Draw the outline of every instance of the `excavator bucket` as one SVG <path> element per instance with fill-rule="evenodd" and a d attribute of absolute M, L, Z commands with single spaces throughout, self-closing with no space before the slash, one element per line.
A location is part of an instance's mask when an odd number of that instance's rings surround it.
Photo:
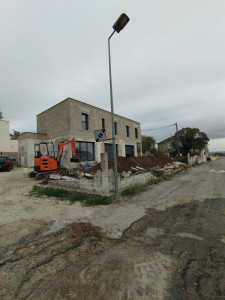
<path fill-rule="evenodd" d="M 79 162 L 80 162 L 80 158 L 76 156 L 73 156 L 70 160 L 70 162 L 76 162 L 74 163 Z"/>

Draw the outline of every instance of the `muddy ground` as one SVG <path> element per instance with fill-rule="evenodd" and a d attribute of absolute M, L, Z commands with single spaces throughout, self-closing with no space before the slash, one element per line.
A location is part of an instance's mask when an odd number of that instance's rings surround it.
<path fill-rule="evenodd" d="M 100 227 L 94 226 L 89 223 L 75 223 L 67 226 L 53 233 L 49 232 L 51 224 L 35 220 L 21 220 L 3 225 L 0 228 L 1 263 L 0 274 L 0 299 L 65 299 L 94 300 L 123 299 L 121 300 L 147 299 L 225 299 L 225 228 L 224 224 L 225 208 L 225 198 L 207 199 L 203 202 L 195 201 L 188 203 L 174 206 L 163 211 L 148 209 L 146 215 L 126 229 L 120 239 L 112 239 L 105 236 Z"/>

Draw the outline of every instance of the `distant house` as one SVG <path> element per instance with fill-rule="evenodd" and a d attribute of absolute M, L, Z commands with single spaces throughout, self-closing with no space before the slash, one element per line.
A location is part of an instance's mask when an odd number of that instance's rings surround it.
<path fill-rule="evenodd" d="M 9 156 L 9 157 L 17 160 L 18 158 L 18 140 L 12 140 L 10 139 L 9 128 L 9 121 L 4 120 L 0 120 L 0 155 L 5 155 Z"/>
<path fill-rule="evenodd" d="M 158 148 L 158 150 L 164 154 L 169 156 L 170 154 L 174 149 L 172 146 L 172 143 L 174 139 L 174 136 L 170 137 L 158 143 L 157 142 Z"/>
<path fill-rule="evenodd" d="M 192 158 L 190 163 L 188 164 L 193 164 L 193 162 L 202 162 L 207 161 L 208 153 L 208 148 L 206 144 L 206 147 L 199 152 L 198 151 L 190 150 L 190 152 L 188 155 L 188 161 Z M 172 145 L 172 143 L 174 140 L 175 136 L 173 136 L 171 137 L 166 139 L 158 143 L 157 142 L 158 148 L 158 150 L 162 152 L 164 154 L 170 156 L 173 151 L 175 150 Z M 195 157 L 194 160 L 192 157 Z"/>
<path fill-rule="evenodd" d="M 80 157 L 81 161 L 100 161 L 100 153 L 104 152 L 108 153 L 109 160 L 113 156 L 112 135 L 111 113 L 102 109 L 96 107 L 71 98 L 68 98 L 41 113 L 37 115 L 37 133 L 25 133 L 19 136 L 19 157 L 21 165 L 31 167 L 33 166 L 34 148 L 34 143 L 38 143 L 44 141 L 52 141 L 55 145 L 55 149 L 57 149 L 57 143 L 75 137 L 77 144 L 76 143 L 77 155 Z M 117 154 L 119 156 L 137 156 L 141 148 L 141 134 L 140 123 L 118 115 L 115 115 L 115 131 Z M 108 140 L 104 142 L 96 142 L 94 131 L 99 129 L 105 129 Z M 66 166 L 69 161 L 69 157 L 71 154 L 69 147 L 65 147 L 64 150 L 63 166 Z"/>

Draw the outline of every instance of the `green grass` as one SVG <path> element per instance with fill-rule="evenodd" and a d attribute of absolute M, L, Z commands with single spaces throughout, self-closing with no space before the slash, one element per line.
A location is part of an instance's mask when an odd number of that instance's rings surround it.
<path fill-rule="evenodd" d="M 105 196 L 91 195 L 86 194 L 82 193 L 76 193 L 68 192 L 68 191 L 61 188 L 45 187 L 43 187 L 35 186 L 29 194 L 29 196 L 32 196 L 40 198 L 45 197 L 43 196 L 57 198 L 57 199 L 62 201 L 69 200 L 71 204 L 77 201 L 81 201 L 84 206 L 89 206 L 106 205 L 110 204 L 112 202 L 111 199 Z"/>
<path fill-rule="evenodd" d="M 156 178 L 154 178 L 150 179 L 147 183 L 143 184 L 138 184 L 131 186 L 127 188 L 121 192 L 121 196 L 133 196 L 138 194 L 147 190 L 149 185 L 157 184 L 165 180 L 169 180 L 173 178 L 173 177 L 181 172 L 182 171 L 178 170 L 176 171 L 175 171 L 170 174 L 165 174 Z"/>
<path fill-rule="evenodd" d="M 123 191 L 121 192 L 121 196 L 128 196 L 135 195 L 139 193 L 147 190 L 149 184 L 147 183 L 143 184 L 138 184 L 131 186 L 127 188 Z"/>
<path fill-rule="evenodd" d="M 53 197 L 61 201 L 69 200 L 71 204 L 77 201 L 81 201 L 84 206 L 88 206 L 107 205 L 112 203 L 112 199 L 106 196 L 90 195 L 83 193 L 73 193 L 61 188 L 45 187 L 35 186 L 32 190 L 29 195 L 41 198 L 45 196 L 48 197 Z M 131 196 L 136 195 L 147 190 L 150 185 L 157 184 L 165 180 L 169 180 L 173 178 L 173 177 L 181 172 L 180 169 L 169 174 L 165 174 L 158 177 L 150 179 L 147 183 L 143 184 L 138 184 L 131 186 L 127 188 L 121 192 L 121 196 Z"/>

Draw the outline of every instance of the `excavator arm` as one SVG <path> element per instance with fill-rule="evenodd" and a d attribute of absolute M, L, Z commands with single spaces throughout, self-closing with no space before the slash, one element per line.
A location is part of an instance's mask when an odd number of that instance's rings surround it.
<path fill-rule="evenodd" d="M 80 161 L 79 157 L 76 156 L 76 141 L 74 137 L 72 140 L 65 141 L 63 142 L 59 142 L 58 145 L 58 149 L 57 162 L 58 166 L 60 163 L 62 152 L 63 149 L 66 145 L 71 144 L 72 154 L 72 158 L 69 160 L 72 162 L 78 162 Z"/>

